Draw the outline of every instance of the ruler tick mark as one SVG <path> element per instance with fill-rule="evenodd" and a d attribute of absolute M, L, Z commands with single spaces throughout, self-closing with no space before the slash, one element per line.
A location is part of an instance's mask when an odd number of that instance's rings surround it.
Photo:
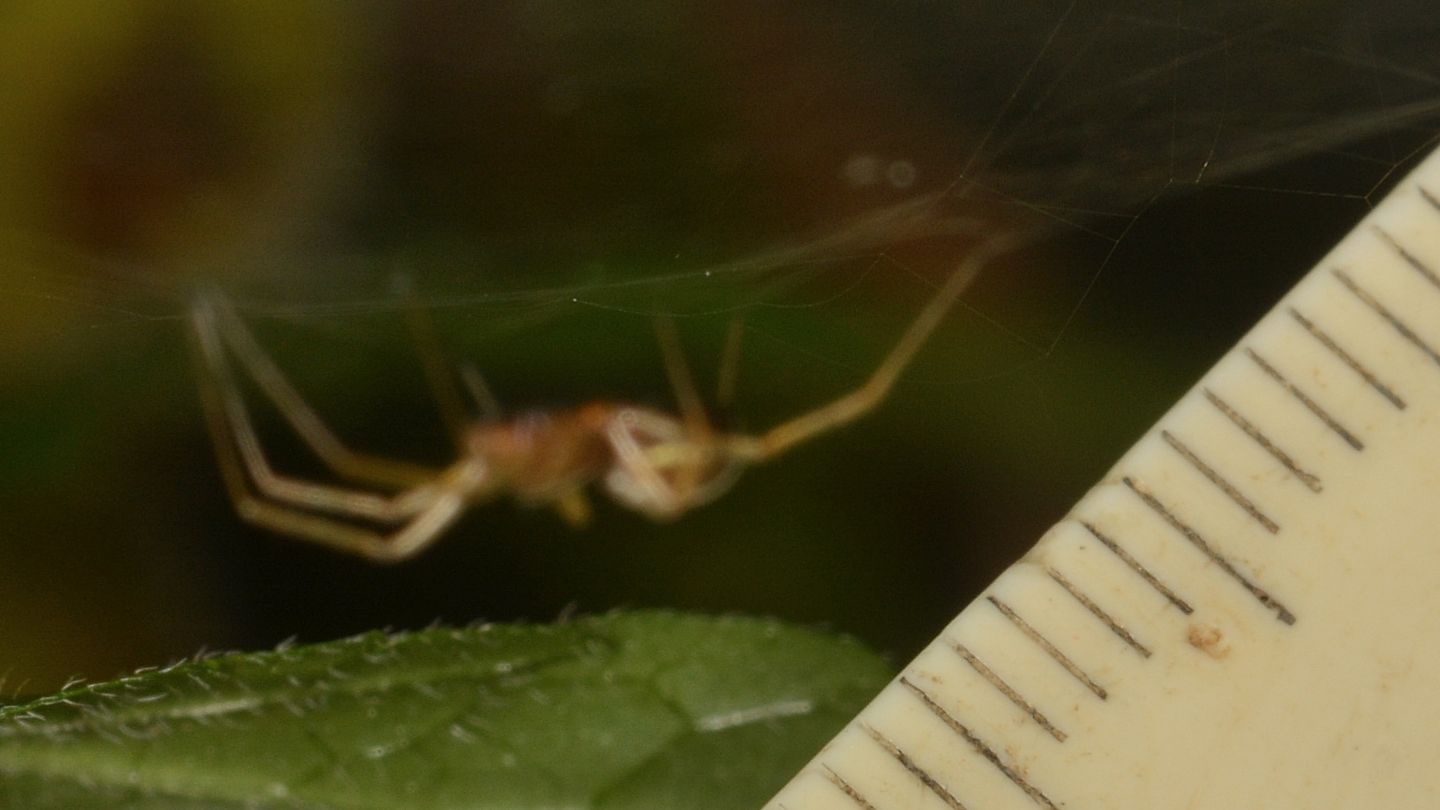
<path fill-rule="evenodd" d="M 1207 388 L 1203 390 L 1204 397 L 1218 410 L 1252 439 L 1313 492 L 1320 493 L 1323 488 L 1319 477 L 1301 468 L 1291 456 L 1277 446 L 1262 432 L 1227 402 Z"/>
<path fill-rule="evenodd" d="M 1062 587 L 1094 616 L 1109 628 L 1112 632 L 1143 657 L 1147 658 L 1151 657 L 1151 651 L 1141 643 L 1126 629 L 1061 573 L 1053 568 L 1047 568 L 1048 575 Z"/>
<path fill-rule="evenodd" d="M 1406 404 L 1390 387 L 1383 383 L 1367 368 L 1337 344 L 1333 338 L 1295 308 L 1289 306 L 1288 311 L 1292 318 L 1338 358 L 1358 374 L 1376 391 L 1398 409 L 1402 410 L 1406 409 Z"/>
<path fill-rule="evenodd" d="M 1422 198 L 1438 213 L 1440 213 L 1440 198 L 1422 186 L 1417 186 L 1417 189 Z"/>
<path fill-rule="evenodd" d="M 1190 605 L 1156 577 L 1115 541 L 1100 531 L 1090 522 L 1082 522 L 1083 527 L 1102 544 L 1119 558 L 1139 576 L 1185 615 L 1193 614 L 1193 609 Z"/>
<path fill-rule="evenodd" d="M 1440 276 L 1421 259 L 1405 247 L 1390 233 L 1377 225 L 1371 225 L 1372 230 L 1385 242 L 1409 265 L 1418 272 L 1436 289 L 1440 291 Z"/>
<path fill-rule="evenodd" d="M 1049 810 L 1060 810 L 1042 791 L 1032 785 L 1017 771 L 1005 763 L 993 749 L 941 706 L 924 690 L 903 676 L 898 681 L 924 704 L 930 711 L 974 748 L 978 753 L 993 764 L 1013 783 L 1028 795 L 1033 801 Z"/>
<path fill-rule="evenodd" d="M 1412 329 L 1384 306 L 1367 291 L 1360 287 L 1347 273 L 1337 268 L 1332 270 L 1332 274 L 1353 294 L 1387 322 L 1405 339 L 1432 359 L 1435 363 L 1440 364 L 1440 353 L 1428 344 Z"/>
<path fill-rule="evenodd" d="M 949 639 L 949 646 L 981 676 L 1005 696 L 1018 708 L 1029 716 L 1055 739 L 1059 742 L 1064 742 L 1067 737 L 1065 733 L 1056 727 L 1037 709 L 1027 701 L 1012 687 L 961 643 Z"/>
<path fill-rule="evenodd" d="M 1203 553 L 1267 608 L 1275 611 L 1279 620 L 1288 625 L 1295 625 L 1296 617 L 1285 606 L 1239 571 L 1229 560 L 1218 552 L 1193 528 L 1181 520 L 1143 485 L 1127 475 L 1121 480 L 1133 492 L 1153 511 Z"/>
<path fill-rule="evenodd" d="M 1285 389 L 1338 436 L 1356 451 L 1363 451 L 1364 445 L 1354 434 L 1344 427 L 1319 405 L 1254 350 L 1246 346 L 1244 352 L 1265 374 Z"/>
<path fill-rule="evenodd" d="M 867 800 L 851 785 L 828 765 L 824 765 L 823 769 L 827 779 L 849 797 L 860 807 L 864 810 L 877 810 L 877 808 Z"/>
<path fill-rule="evenodd" d="M 1186 445 L 1168 430 L 1162 430 L 1160 434 L 1164 441 L 1208 480 L 1273 535 L 1279 531 L 1279 525 L 1265 514 L 1246 496 L 1208 464 L 1201 459 Z"/>
<path fill-rule="evenodd" d="M 1013 624 L 1090 691 L 1102 700 L 1108 699 L 1108 692 L 1088 676 L 1085 672 L 1006 603 L 991 594 L 986 599 L 993 605 Z"/>
<path fill-rule="evenodd" d="M 863 731 L 938 797 L 953 810 L 967 810 L 965 806 L 939 781 L 920 766 L 897 745 L 869 724 L 861 723 L 860 726 Z"/>

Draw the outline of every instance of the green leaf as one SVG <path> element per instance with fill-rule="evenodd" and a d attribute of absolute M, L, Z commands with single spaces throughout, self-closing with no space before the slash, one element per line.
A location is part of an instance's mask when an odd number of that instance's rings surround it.
<path fill-rule="evenodd" d="M 165 808 L 594 808 L 598 810 L 753 810 L 771 795 L 890 677 L 886 664 L 854 642 L 770 621 L 643 612 L 591 618 L 554 626 L 494 626 L 388 635 L 376 632 L 332 643 L 202 659 L 0 708 L 0 808 Z"/>

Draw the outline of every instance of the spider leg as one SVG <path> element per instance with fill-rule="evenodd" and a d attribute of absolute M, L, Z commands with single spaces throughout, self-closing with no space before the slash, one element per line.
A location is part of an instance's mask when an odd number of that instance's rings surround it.
<path fill-rule="evenodd" d="M 501 421 L 503 417 L 503 410 L 492 390 L 476 366 L 470 362 L 465 362 L 460 367 L 460 376 L 472 400 L 485 422 L 490 423 Z"/>
<path fill-rule="evenodd" d="M 727 326 L 726 335 L 717 377 L 717 404 L 720 414 L 720 420 L 723 425 L 731 424 L 728 416 L 734 405 L 738 384 L 739 362 L 744 334 L 744 312 L 734 317 Z"/>
<path fill-rule="evenodd" d="M 246 520 L 275 531 L 342 551 L 358 554 L 376 562 L 398 562 L 414 555 L 435 541 L 460 515 L 466 503 L 465 497 L 457 492 L 446 492 L 396 530 L 384 534 L 263 500 L 242 490 L 236 497 L 237 509 Z"/>
<path fill-rule="evenodd" d="M 663 519 L 678 514 L 683 507 L 671 486 L 667 485 L 651 458 L 635 439 L 632 432 L 636 428 L 646 430 L 651 428 L 652 417 L 640 411 L 629 411 L 613 421 L 607 429 L 607 436 L 617 456 L 617 466 L 628 473 L 626 480 L 633 485 L 634 491 L 625 496 L 625 501 L 636 506 L 652 517 Z M 659 430 L 663 431 L 666 426 L 660 425 Z"/>
<path fill-rule="evenodd" d="M 676 396 L 682 417 L 688 432 L 697 437 L 708 437 L 714 433 L 682 348 L 678 332 L 673 319 L 665 315 L 655 318 L 655 327 L 663 358 L 666 372 Z"/>
<path fill-rule="evenodd" d="M 432 481 L 438 476 L 439 470 L 423 465 L 359 453 L 345 446 L 301 396 L 261 347 L 232 308 L 222 300 L 207 297 L 194 306 L 194 319 L 198 332 L 219 334 L 261 390 L 305 444 L 337 475 L 365 483 L 393 487 L 409 487 Z"/>
<path fill-rule="evenodd" d="M 387 500 L 372 494 L 294 482 L 307 488 L 299 492 L 276 490 L 266 493 L 258 478 L 253 478 L 260 495 L 250 490 L 241 441 L 229 430 L 232 407 L 228 405 L 222 375 L 228 373 L 224 366 L 212 366 L 220 347 L 213 331 L 197 329 L 195 336 L 202 364 L 201 393 L 224 484 L 239 514 L 249 522 L 304 540 L 383 562 L 393 562 L 408 558 L 432 543 L 459 515 L 470 498 L 480 473 L 470 459 L 458 463 L 428 485 L 391 498 L 388 508 L 391 522 L 406 521 L 390 533 L 382 533 L 311 512 L 299 507 L 322 508 L 358 517 L 385 519 L 384 510 L 371 508 Z M 285 497 L 298 494 L 298 506 L 284 503 Z M 320 490 L 331 490 L 330 495 L 315 497 Z M 266 500 L 267 495 L 282 503 Z"/>
<path fill-rule="evenodd" d="M 1010 235 L 1002 235 L 983 242 L 970 251 L 922 309 L 889 353 L 867 380 L 855 389 L 829 402 L 790 419 L 760 434 L 730 434 L 723 439 L 728 453 L 735 459 L 752 463 L 770 459 L 803 442 L 848 423 L 868 413 L 885 399 L 901 374 L 941 322 L 960 296 L 991 261 L 1018 246 L 1018 240 Z"/>
<path fill-rule="evenodd" d="M 436 402 L 443 422 L 456 447 L 463 450 L 468 427 L 473 420 L 467 413 L 454 373 L 446 357 L 428 312 L 415 296 L 412 282 L 408 276 L 396 275 L 395 282 L 403 297 L 405 318 L 427 382 Z"/>
<path fill-rule="evenodd" d="M 432 479 L 396 494 L 386 495 L 307 481 L 277 473 L 268 463 L 249 415 L 214 330 L 207 328 L 202 310 L 196 309 L 194 334 L 200 361 L 201 394 L 209 428 L 223 467 L 234 469 L 233 478 L 240 482 L 240 491 L 245 491 L 245 472 L 256 490 L 269 499 L 296 506 L 385 523 L 396 523 L 423 511 L 444 494 L 440 480 Z M 232 496 L 238 490 L 231 486 Z"/>
<path fill-rule="evenodd" d="M 627 408 L 621 410 L 606 428 L 606 436 L 615 455 L 613 466 L 605 478 L 605 485 L 616 500 L 657 520 L 673 519 L 688 510 L 712 500 L 731 486 L 743 466 L 723 454 L 724 447 L 709 437 L 699 440 L 687 435 L 680 424 L 671 417 L 637 408 Z"/>
<path fill-rule="evenodd" d="M 688 442 L 710 445 L 716 433 L 704 406 L 692 373 L 685 358 L 678 331 L 672 318 L 658 317 L 655 324 L 667 373 L 678 402 Z M 674 471 L 676 479 L 672 488 L 687 492 L 695 489 L 702 471 L 698 465 L 685 465 Z"/>

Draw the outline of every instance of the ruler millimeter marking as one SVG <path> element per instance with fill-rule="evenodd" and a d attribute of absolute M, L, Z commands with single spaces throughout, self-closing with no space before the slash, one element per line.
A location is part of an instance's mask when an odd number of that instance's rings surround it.
<path fill-rule="evenodd" d="M 777 810 L 1080 809 L 1386 807 L 1395 810 L 1435 807 L 1440 795 L 1440 613 L 1440 155 L 1438 151 L 1405 180 L 1176 405 L 1028 554 L 998 578 L 766 807 Z"/>

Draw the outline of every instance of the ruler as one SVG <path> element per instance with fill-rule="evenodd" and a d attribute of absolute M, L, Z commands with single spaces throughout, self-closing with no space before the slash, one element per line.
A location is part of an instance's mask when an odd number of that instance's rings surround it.
<path fill-rule="evenodd" d="M 979 596 L 769 804 L 767 810 L 989 810 L 1173 808 L 1192 810 L 1440 807 L 1440 155 L 1437 151 L 1415 170 L 1169 411 L 1037 545 Z"/>

